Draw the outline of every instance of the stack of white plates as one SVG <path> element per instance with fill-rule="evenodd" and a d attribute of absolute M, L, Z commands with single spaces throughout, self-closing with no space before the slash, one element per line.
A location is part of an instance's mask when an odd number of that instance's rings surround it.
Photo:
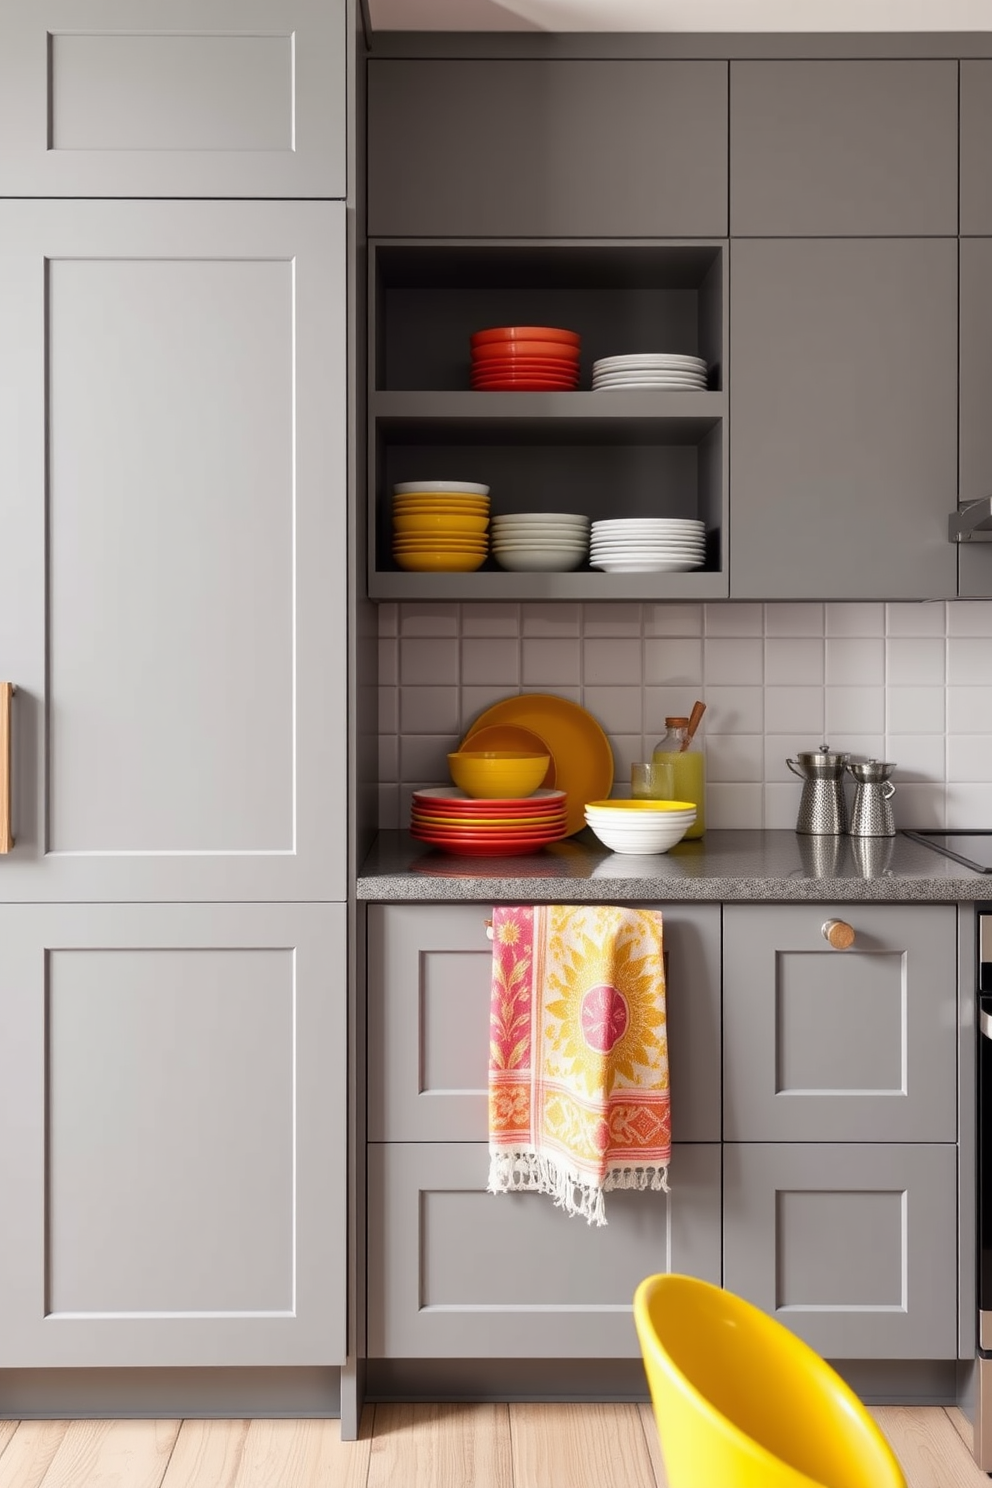
<path fill-rule="evenodd" d="M 592 390 L 633 390 L 638 389 L 707 390 L 707 362 L 698 356 L 663 353 L 644 353 L 607 357 L 593 362 Z"/>
<path fill-rule="evenodd" d="M 493 517 L 491 523 L 491 544 L 493 557 L 502 568 L 514 571 L 564 572 L 577 568 L 587 557 L 589 545 L 589 518 L 579 514 L 550 512 L 511 514 Z"/>
<path fill-rule="evenodd" d="M 688 571 L 702 566 L 705 559 L 705 524 L 700 520 L 655 518 L 651 519 L 618 519 L 593 522 L 590 550 L 590 566 L 613 573 Z"/>

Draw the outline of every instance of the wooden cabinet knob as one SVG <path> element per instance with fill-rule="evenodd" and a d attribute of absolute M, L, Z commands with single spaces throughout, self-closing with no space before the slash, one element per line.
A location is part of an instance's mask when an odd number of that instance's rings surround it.
<path fill-rule="evenodd" d="M 821 930 L 823 936 L 832 948 L 839 950 L 846 950 L 855 942 L 855 930 L 849 923 L 836 919 L 830 919 L 823 923 Z"/>

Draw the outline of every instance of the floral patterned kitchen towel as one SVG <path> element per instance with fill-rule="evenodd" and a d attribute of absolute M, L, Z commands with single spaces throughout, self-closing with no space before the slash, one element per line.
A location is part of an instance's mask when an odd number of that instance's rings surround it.
<path fill-rule="evenodd" d="M 670 1103 L 662 917 L 659 911 L 592 905 L 497 906 L 494 910 L 489 1080 L 490 1193 L 531 1190 L 551 1195 L 559 1207 L 601 1225 L 606 1223 L 604 1193 L 613 1189 L 668 1189 L 667 1169 L 671 1154 Z"/>

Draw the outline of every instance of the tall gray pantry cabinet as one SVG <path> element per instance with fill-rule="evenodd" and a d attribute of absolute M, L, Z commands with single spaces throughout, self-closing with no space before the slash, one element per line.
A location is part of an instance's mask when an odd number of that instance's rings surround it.
<path fill-rule="evenodd" d="M 336 1366 L 345 1360 L 346 837 L 346 245 L 345 0 L 227 0 L 135 7 L 112 0 L 9 0 L 0 19 L 0 485 L 6 580 L 0 588 L 0 675 L 14 683 L 13 852 L 0 860 L 0 1388 L 44 1414 L 52 1369 L 128 1366 Z"/>

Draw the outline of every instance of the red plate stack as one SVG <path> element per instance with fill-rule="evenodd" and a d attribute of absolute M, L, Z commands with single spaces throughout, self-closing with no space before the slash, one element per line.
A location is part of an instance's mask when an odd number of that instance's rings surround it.
<path fill-rule="evenodd" d="M 509 391 L 568 391 L 578 387 L 581 339 L 578 333 L 560 328 L 533 326 L 491 328 L 471 335 L 472 387 L 476 390 Z"/>
<path fill-rule="evenodd" d="M 420 841 L 450 853 L 475 856 L 505 856 L 533 852 L 568 835 L 566 792 L 558 789 L 542 788 L 526 798 L 492 799 L 471 798 L 456 787 L 434 787 L 413 792 L 411 808 L 411 834 Z"/>

